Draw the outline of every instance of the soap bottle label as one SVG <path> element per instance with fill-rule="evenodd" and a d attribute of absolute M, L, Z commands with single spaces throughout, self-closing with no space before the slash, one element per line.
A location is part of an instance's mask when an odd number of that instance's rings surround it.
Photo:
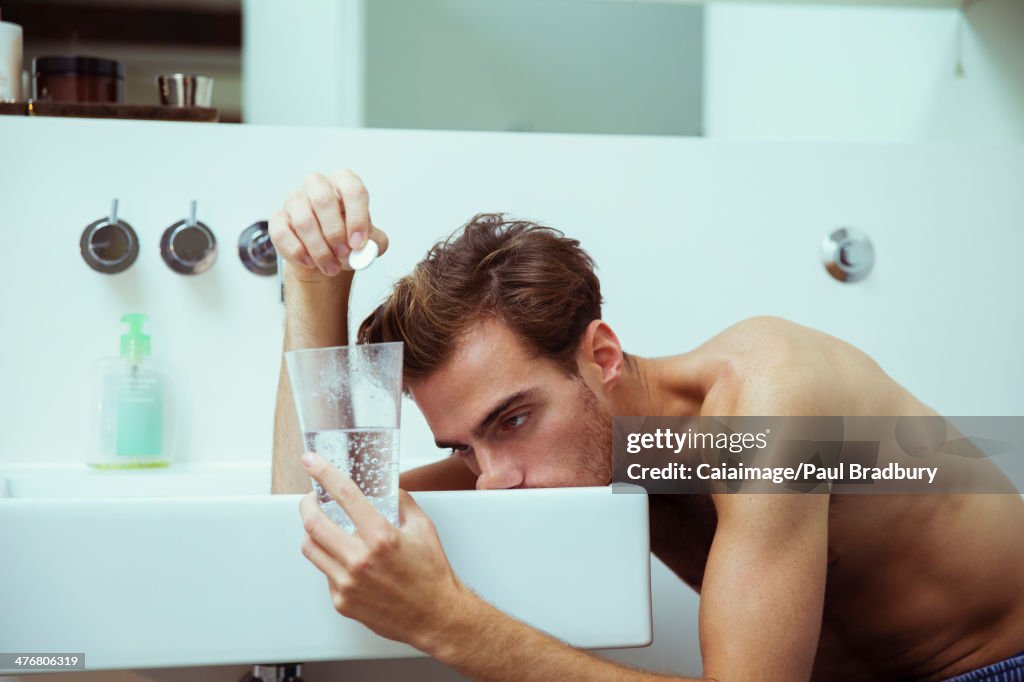
<path fill-rule="evenodd" d="M 163 431 L 162 406 L 159 383 L 154 375 L 138 375 L 126 379 L 121 384 L 118 391 L 118 404 L 116 454 L 120 456 L 158 456 L 162 454 Z"/>

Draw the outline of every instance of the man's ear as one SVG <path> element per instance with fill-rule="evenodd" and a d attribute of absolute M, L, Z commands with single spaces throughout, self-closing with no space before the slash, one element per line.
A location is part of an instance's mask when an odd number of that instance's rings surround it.
<path fill-rule="evenodd" d="M 599 382 L 604 389 L 609 389 L 616 384 L 622 373 L 624 365 L 624 354 L 620 343 L 616 335 L 609 325 L 601 320 L 593 320 L 587 327 L 582 336 L 578 352 L 578 359 L 584 371 L 589 368 L 588 375 Z"/>

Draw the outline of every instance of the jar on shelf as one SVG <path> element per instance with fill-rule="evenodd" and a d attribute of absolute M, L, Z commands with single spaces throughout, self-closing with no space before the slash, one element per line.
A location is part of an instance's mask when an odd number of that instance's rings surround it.
<path fill-rule="evenodd" d="M 123 103 L 125 99 L 124 65 L 119 61 L 95 57 L 70 55 L 66 56 L 48 56 L 33 58 L 32 81 L 33 99 L 37 101 Z"/>

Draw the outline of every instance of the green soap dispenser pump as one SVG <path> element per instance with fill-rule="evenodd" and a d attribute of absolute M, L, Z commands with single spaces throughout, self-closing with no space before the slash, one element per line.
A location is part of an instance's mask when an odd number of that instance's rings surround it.
<path fill-rule="evenodd" d="M 88 464 L 98 468 L 125 468 L 166 467 L 170 462 L 168 386 L 165 375 L 155 367 L 149 357 L 151 353 L 151 339 L 142 329 L 147 317 L 141 313 L 125 314 L 120 321 L 128 325 L 128 329 L 120 338 L 120 357 L 102 359 L 98 365 L 99 383 L 96 448 Z"/>
<path fill-rule="evenodd" d="M 147 318 L 144 314 L 131 313 L 123 315 L 120 321 L 129 324 L 129 331 L 121 336 L 120 354 L 122 358 L 130 361 L 134 364 L 138 364 L 151 353 L 150 336 L 143 333 L 142 327 Z"/>

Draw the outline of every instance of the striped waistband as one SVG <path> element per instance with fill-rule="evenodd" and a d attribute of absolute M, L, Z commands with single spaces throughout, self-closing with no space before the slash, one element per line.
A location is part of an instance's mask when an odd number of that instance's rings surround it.
<path fill-rule="evenodd" d="M 949 678 L 944 682 L 1024 682 L 1024 650 L 1015 655 L 992 664 Z"/>

